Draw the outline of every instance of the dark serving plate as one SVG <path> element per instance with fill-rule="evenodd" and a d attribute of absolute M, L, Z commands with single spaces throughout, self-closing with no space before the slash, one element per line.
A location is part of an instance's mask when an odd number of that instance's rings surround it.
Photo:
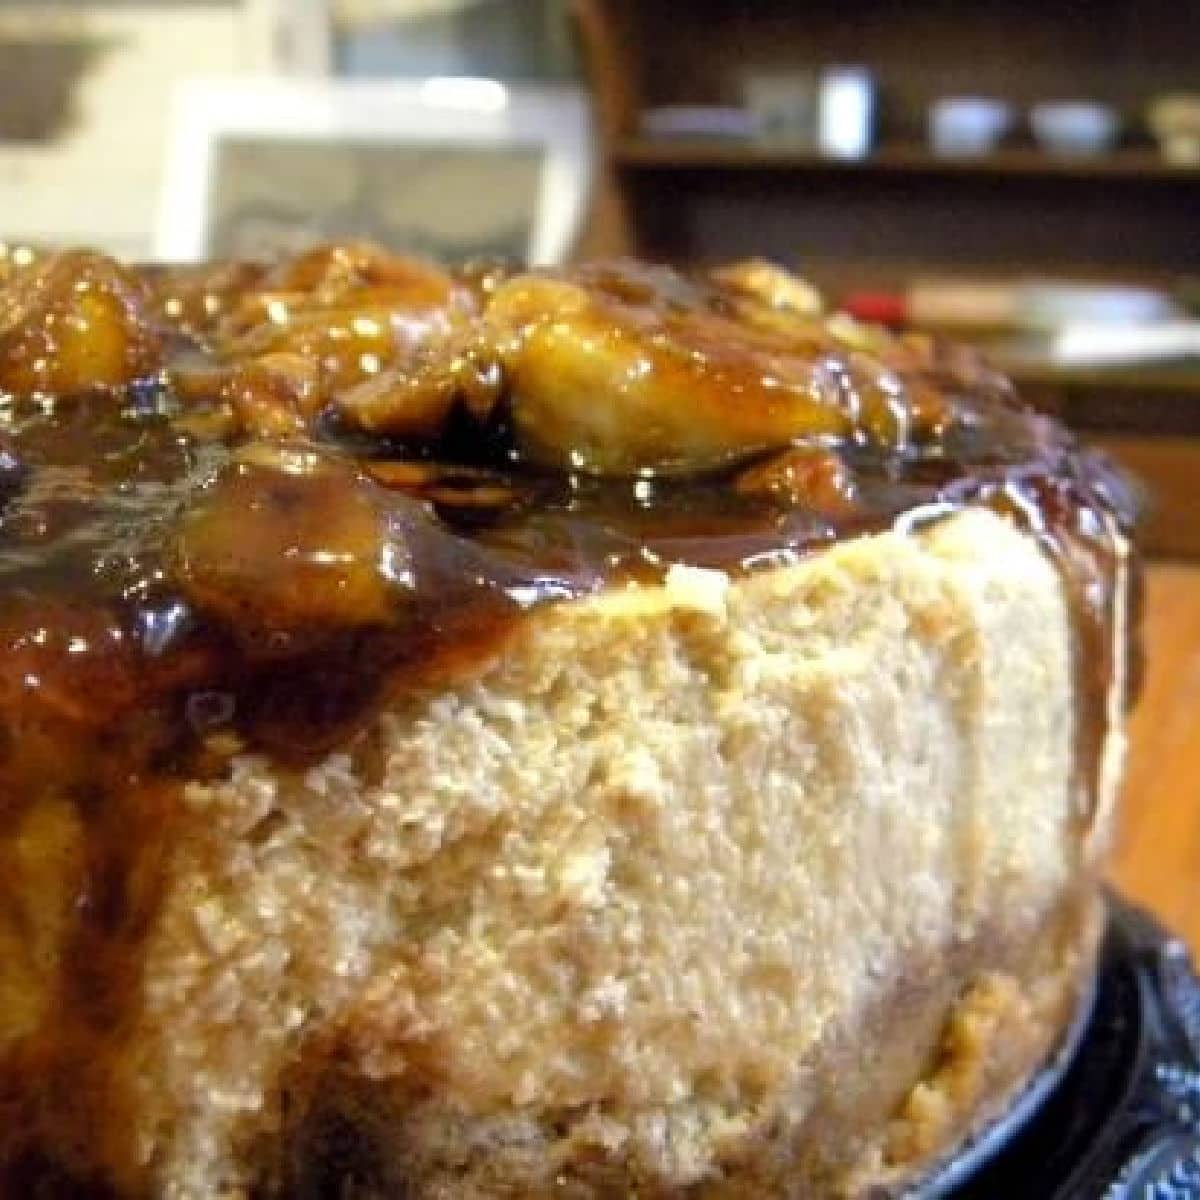
<path fill-rule="evenodd" d="M 1113 895 L 1109 903 L 1109 923 L 1094 986 L 1062 1051 L 1006 1115 L 911 1196 L 908 1200 L 1200 1200 L 1200 982 L 1183 945 L 1141 910 Z"/>

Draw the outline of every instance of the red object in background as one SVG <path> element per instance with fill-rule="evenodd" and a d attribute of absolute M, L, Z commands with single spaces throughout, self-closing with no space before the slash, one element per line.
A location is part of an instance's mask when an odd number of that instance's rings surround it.
<path fill-rule="evenodd" d="M 909 317 L 909 309 L 907 297 L 901 293 L 883 292 L 858 292 L 844 297 L 839 307 L 849 315 L 859 320 L 891 327 L 899 327 L 907 324 Z"/>

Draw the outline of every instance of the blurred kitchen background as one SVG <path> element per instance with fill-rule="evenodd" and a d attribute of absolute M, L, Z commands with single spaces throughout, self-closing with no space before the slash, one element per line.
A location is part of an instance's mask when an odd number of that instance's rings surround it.
<path fill-rule="evenodd" d="M 87 243 L 134 259 L 274 254 L 332 236 L 364 234 L 402 248 L 455 258 L 497 253 L 549 263 L 583 255 L 632 253 L 687 265 L 750 255 L 768 256 L 809 276 L 834 304 L 871 321 L 929 326 L 984 343 L 1033 400 L 1137 472 L 1145 487 L 1150 669 L 1131 774 L 1140 814 L 1130 817 L 1121 862 L 1134 887 L 1200 940 L 1200 56 L 1200 4 L 1170 0 L 526 0 L 0 0 L 0 234 L 11 243 Z"/>

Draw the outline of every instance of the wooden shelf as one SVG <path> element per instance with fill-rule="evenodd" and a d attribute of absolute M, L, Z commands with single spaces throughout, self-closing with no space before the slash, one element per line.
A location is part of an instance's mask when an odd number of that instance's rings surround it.
<path fill-rule="evenodd" d="M 811 151 L 724 139 L 627 138 L 618 141 L 612 149 L 612 160 L 622 169 L 674 170 L 795 171 L 818 173 L 864 173 L 881 172 L 942 175 L 994 175 L 1091 179 L 1176 180 L 1200 184 L 1200 168 L 1179 166 L 1166 162 L 1151 150 L 1122 150 L 1103 155 L 1084 157 L 1053 156 L 1035 149 L 1013 149 L 976 157 L 941 157 L 921 147 L 887 147 L 862 160 L 850 160 L 825 157 Z"/>

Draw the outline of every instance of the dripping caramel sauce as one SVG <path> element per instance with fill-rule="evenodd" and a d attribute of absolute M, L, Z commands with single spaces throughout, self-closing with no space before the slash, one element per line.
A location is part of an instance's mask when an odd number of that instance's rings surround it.
<path fill-rule="evenodd" d="M 46 837 L 44 812 L 58 813 L 69 858 L 58 957 L 29 969 L 44 997 L 30 1027 L 0 1040 L 0 1198 L 147 1196 L 135 1149 L 125 1050 L 139 1007 L 141 948 L 169 876 L 172 832 L 186 779 L 221 777 L 232 747 L 254 749 L 299 768 L 356 735 L 390 699 L 447 684 L 491 660 L 531 610 L 626 582 L 657 583 L 676 562 L 745 573 L 792 561 L 843 538 L 893 528 L 915 530 L 973 504 L 998 509 L 1038 538 L 1061 571 L 1072 613 L 1078 715 L 1076 761 L 1081 806 L 1094 797 L 1114 658 L 1114 524 L 1129 520 L 1119 480 L 1054 424 L 1023 409 L 986 369 L 934 361 L 907 381 L 947 396 L 951 419 L 925 443 L 888 448 L 860 439 L 798 459 L 807 491 L 747 485 L 757 471 L 772 479 L 774 451 L 688 475 L 615 478 L 556 471 L 514 459 L 502 415 L 485 428 L 449 420 L 435 441 L 363 434 L 330 408 L 272 441 L 206 433 L 205 419 L 220 421 L 221 370 L 243 350 L 213 349 L 212 327 L 231 313 L 252 326 L 257 312 L 329 284 L 297 270 L 270 302 L 255 295 L 263 269 L 237 266 L 187 273 L 113 274 L 103 261 L 66 259 L 45 270 L 44 291 L 87 283 L 98 323 L 134 313 L 133 336 L 104 342 L 91 360 L 53 333 L 63 313 L 14 299 L 15 319 L 0 309 L 0 460 L 0 920 L 19 928 L 29 868 L 19 847 Z M 377 321 L 328 373 L 338 387 L 381 344 Z M 324 363 L 347 341 L 323 337 L 318 316 L 305 352 Z M 482 274 L 463 273 L 464 288 L 486 291 Z M 92 362 L 99 386 L 80 386 Z M 355 328 L 343 304 L 338 329 Z"/>

